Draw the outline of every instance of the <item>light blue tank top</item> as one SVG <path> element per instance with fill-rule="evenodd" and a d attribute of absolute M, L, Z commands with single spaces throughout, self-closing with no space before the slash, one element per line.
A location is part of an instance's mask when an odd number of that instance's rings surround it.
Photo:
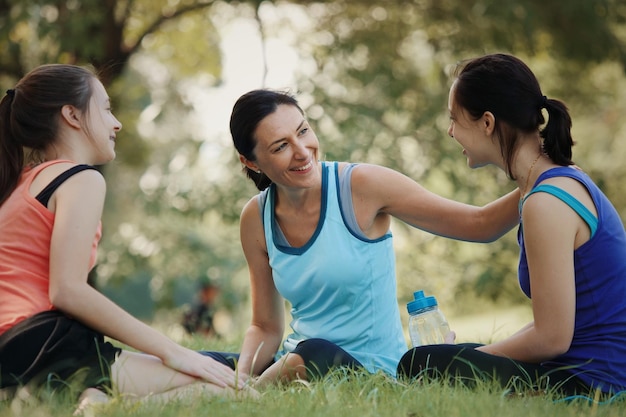
<path fill-rule="evenodd" d="M 380 370 L 395 376 L 398 362 L 407 349 L 402 327 L 396 295 L 395 259 L 391 232 L 373 241 L 349 230 L 341 208 L 337 163 L 322 162 L 322 196 L 319 222 L 311 239 L 302 247 L 294 247 L 283 244 L 274 216 L 275 188 L 270 186 L 263 208 L 263 218 L 266 242 L 275 285 L 282 296 L 291 303 L 291 325 L 292 332 L 286 339 L 278 356 L 294 349 L 300 341 L 312 338 L 323 338 L 338 345 L 358 360 L 370 373 Z"/>

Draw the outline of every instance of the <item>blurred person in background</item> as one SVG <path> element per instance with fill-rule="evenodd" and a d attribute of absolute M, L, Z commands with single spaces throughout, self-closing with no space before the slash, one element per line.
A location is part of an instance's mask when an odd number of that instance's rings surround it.
<path fill-rule="evenodd" d="M 218 286 L 210 282 L 202 282 L 199 286 L 197 293 L 194 300 L 188 310 L 184 312 L 182 322 L 184 329 L 190 334 L 199 333 L 205 336 L 217 336 L 213 323 L 215 312 L 215 305 L 216 299 L 219 294 L 220 290 Z"/>

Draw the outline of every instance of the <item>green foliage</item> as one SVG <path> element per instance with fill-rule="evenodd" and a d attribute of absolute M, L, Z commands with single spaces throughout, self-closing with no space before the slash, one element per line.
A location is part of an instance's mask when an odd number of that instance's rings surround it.
<path fill-rule="evenodd" d="M 611 116 L 623 111 L 624 55 L 623 29 L 625 10 L 613 1 L 579 1 L 546 5 L 536 1 L 481 1 L 461 2 L 449 1 L 388 2 L 384 4 L 336 2 L 327 7 L 311 9 L 317 24 L 316 36 L 305 33 L 298 43 L 306 55 L 312 56 L 318 70 L 303 77 L 300 84 L 303 95 L 312 97 L 308 115 L 316 121 L 316 129 L 328 159 L 350 160 L 383 164 L 410 175 L 432 191 L 459 201 L 482 205 L 511 190 L 514 185 L 499 170 L 487 169 L 469 172 L 458 145 L 447 137 L 446 107 L 451 70 L 456 62 L 487 52 L 505 51 L 521 56 L 534 69 L 548 97 L 563 99 L 571 108 L 574 121 L 574 135 L 580 145 L 574 151 L 577 162 L 597 180 L 622 213 L 626 206 L 620 192 L 612 192 L 611 185 L 618 188 L 625 174 L 617 156 L 625 147 L 615 142 L 623 130 L 622 122 Z M 513 231 L 494 244 L 478 245 L 435 238 L 395 224 L 400 300 L 405 299 L 414 289 L 425 288 L 461 312 L 467 308 L 462 302 L 477 295 L 491 301 L 520 300 L 516 278 L 517 247 Z M 592 27 L 597 30 L 571 30 L 577 26 Z M 602 154 L 603 163 L 592 161 L 598 153 Z M 605 145 L 613 152 L 613 156 L 604 153 Z"/>
<path fill-rule="evenodd" d="M 626 48 L 626 9 L 620 0 L 578 0 L 546 3 L 535 0 L 479 0 L 349 1 L 345 0 L 284 2 L 189 0 L 8 0 L 0 1 L 0 86 L 8 88 L 29 69 L 44 62 L 91 63 L 102 71 L 116 112 L 125 127 L 117 143 L 118 159 L 103 169 L 109 183 L 97 284 L 119 290 L 128 281 L 144 282 L 156 307 L 176 307 L 176 289 L 205 278 L 218 281 L 230 306 L 242 301 L 247 295 L 246 271 L 238 240 L 237 220 L 244 203 L 257 192 L 244 178 L 228 138 L 214 137 L 209 139 L 199 134 L 192 97 L 196 90 L 208 90 L 222 83 L 221 26 L 230 19 L 245 18 L 264 25 L 264 16 L 275 15 L 275 24 L 260 26 L 266 40 L 296 34 L 294 45 L 304 64 L 298 77 L 299 97 L 317 131 L 326 159 L 384 164 L 405 173 L 433 191 L 455 200 L 482 205 L 513 189 L 513 184 L 498 170 L 489 168 L 469 172 L 459 146 L 447 137 L 447 94 L 454 63 L 485 52 L 508 51 L 526 60 L 538 76 L 547 96 L 566 101 L 574 119 L 575 161 L 597 181 L 626 219 L 626 198 L 619 187 L 626 179 L 626 130 L 621 116 L 626 110 Z M 396 222 L 392 226 L 396 237 L 400 302 L 420 287 L 437 295 L 440 301 L 464 313 L 477 297 L 492 303 L 520 301 L 515 275 L 517 248 L 513 231 L 494 244 L 480 245 L 434 237 Z M 303 9 L 311 24 L 303 25 L 288 10 Z M 215 154 L 219 163 L 208 166 L 202 155 Z"/>

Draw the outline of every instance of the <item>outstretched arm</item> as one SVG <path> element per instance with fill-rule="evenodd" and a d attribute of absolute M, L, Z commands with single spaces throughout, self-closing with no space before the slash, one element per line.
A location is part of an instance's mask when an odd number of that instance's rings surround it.
<path fill-rule="evenodd" d="M 94 238 L 101 216 L 105 193 L 105 183 L 103 177 L 96 171 L 89 170 L 78 173 L 66 181 L 55 193 L 55 219 L 50 248 L 50 280 L 49 293 L 50 301 L 55 307 L 88 326 L 110 337 L 118 340 L 138 350 L 158 357 L 168 366 L 179 371 L 205 380 L 220 386 L 236 386 L 235 376 L 232 370 L 210 358 L 179 345 L 154 329 L 129 314 L 93 288 L 87 282 L 90 256 Z"/>
<path fill-rule="evenodd" d="M 352 190 L 356 216 L 362 229 L 366 232 L 387 215 L 395 217 L 413 226 L 437 235 L 468 241 L 489 242 L 499 238 L 519 223 L 518 204 L 520 195 L 517 189 L 498 199 L 482 207 L 474 206 L 448 199 L 429 191 L 410 178 L 394 170 L 376 165 L 361 164 L 352 171 Z"/>

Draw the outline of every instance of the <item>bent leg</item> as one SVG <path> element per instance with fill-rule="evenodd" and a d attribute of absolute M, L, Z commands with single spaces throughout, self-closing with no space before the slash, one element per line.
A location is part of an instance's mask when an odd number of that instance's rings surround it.
<path fill-rule="evenodd" d="M 331 369 L 340 367 L 351 368 L 363 368 L 363 365 L 356 359 L 342 348 L 335 344 L 324 339 L 315 338 L 302 341 L 296 347 L 293 352 L 302 358 L 307 371 L 307 375 L 309 379 L 320 378 L 326 375 Z"/>
<path fill-rule="evenodd" d="M 159 394 L 198 382 L 197 378 L 191 376 L 180 372 L 168 367 L 158 358 L 154 356 L 141 353 L 126 351 L 122 351 L 117 360 L 111 365 L 111 371 L 113 386 L 118 390 L 120 394 L 126 394 L 137 397 L 143 397 L 148 395 Z"/>
<path fill-rule="evenodd" d="M 287 354 L 267 369 L 259 378 L 257 384 L 262 385 L 278 381 L 285 382 L 297 379 L 306 380 L 310 380 L 323 377 L 333 368 L 346 367 L 354 369 L 363 367 L 361 363 L 346 351 L 337 345 L 324 339 L 315 338 L 301 341 L 293 351 Z"/>
<path fill-rule="evenodd" d="M 536 364 L 526 363 L 499 356 L 489 354 L 475 349 L 479 345 L 473 344 L 464 344 L 454 345 L 442 344 L 414 348 L 405 353 L 398 366 L 398 376 L 416 378 L 423 376 L 436 379 L 441 378 L 453 381 L 458 381 L 471 387 L 478 381 L 497 381 L 502 387 L 514 391 L 518 391 L 554 388 L 566 394 L 573 394 L 577 392 L 589 392 L 589 388 L 571 373 L 562 370 L 549 368 Z"/>
<path fill-rule="evenodd" d="M 255 387 L 261 388 L 267 385 L 283 382 L 284 383 L 296 380 L 306 380 L 306 368 L 303 360 L 300 355 L 292 353 L 287 353 L 263 372 L 258 378 L 256 382 Z"/>

